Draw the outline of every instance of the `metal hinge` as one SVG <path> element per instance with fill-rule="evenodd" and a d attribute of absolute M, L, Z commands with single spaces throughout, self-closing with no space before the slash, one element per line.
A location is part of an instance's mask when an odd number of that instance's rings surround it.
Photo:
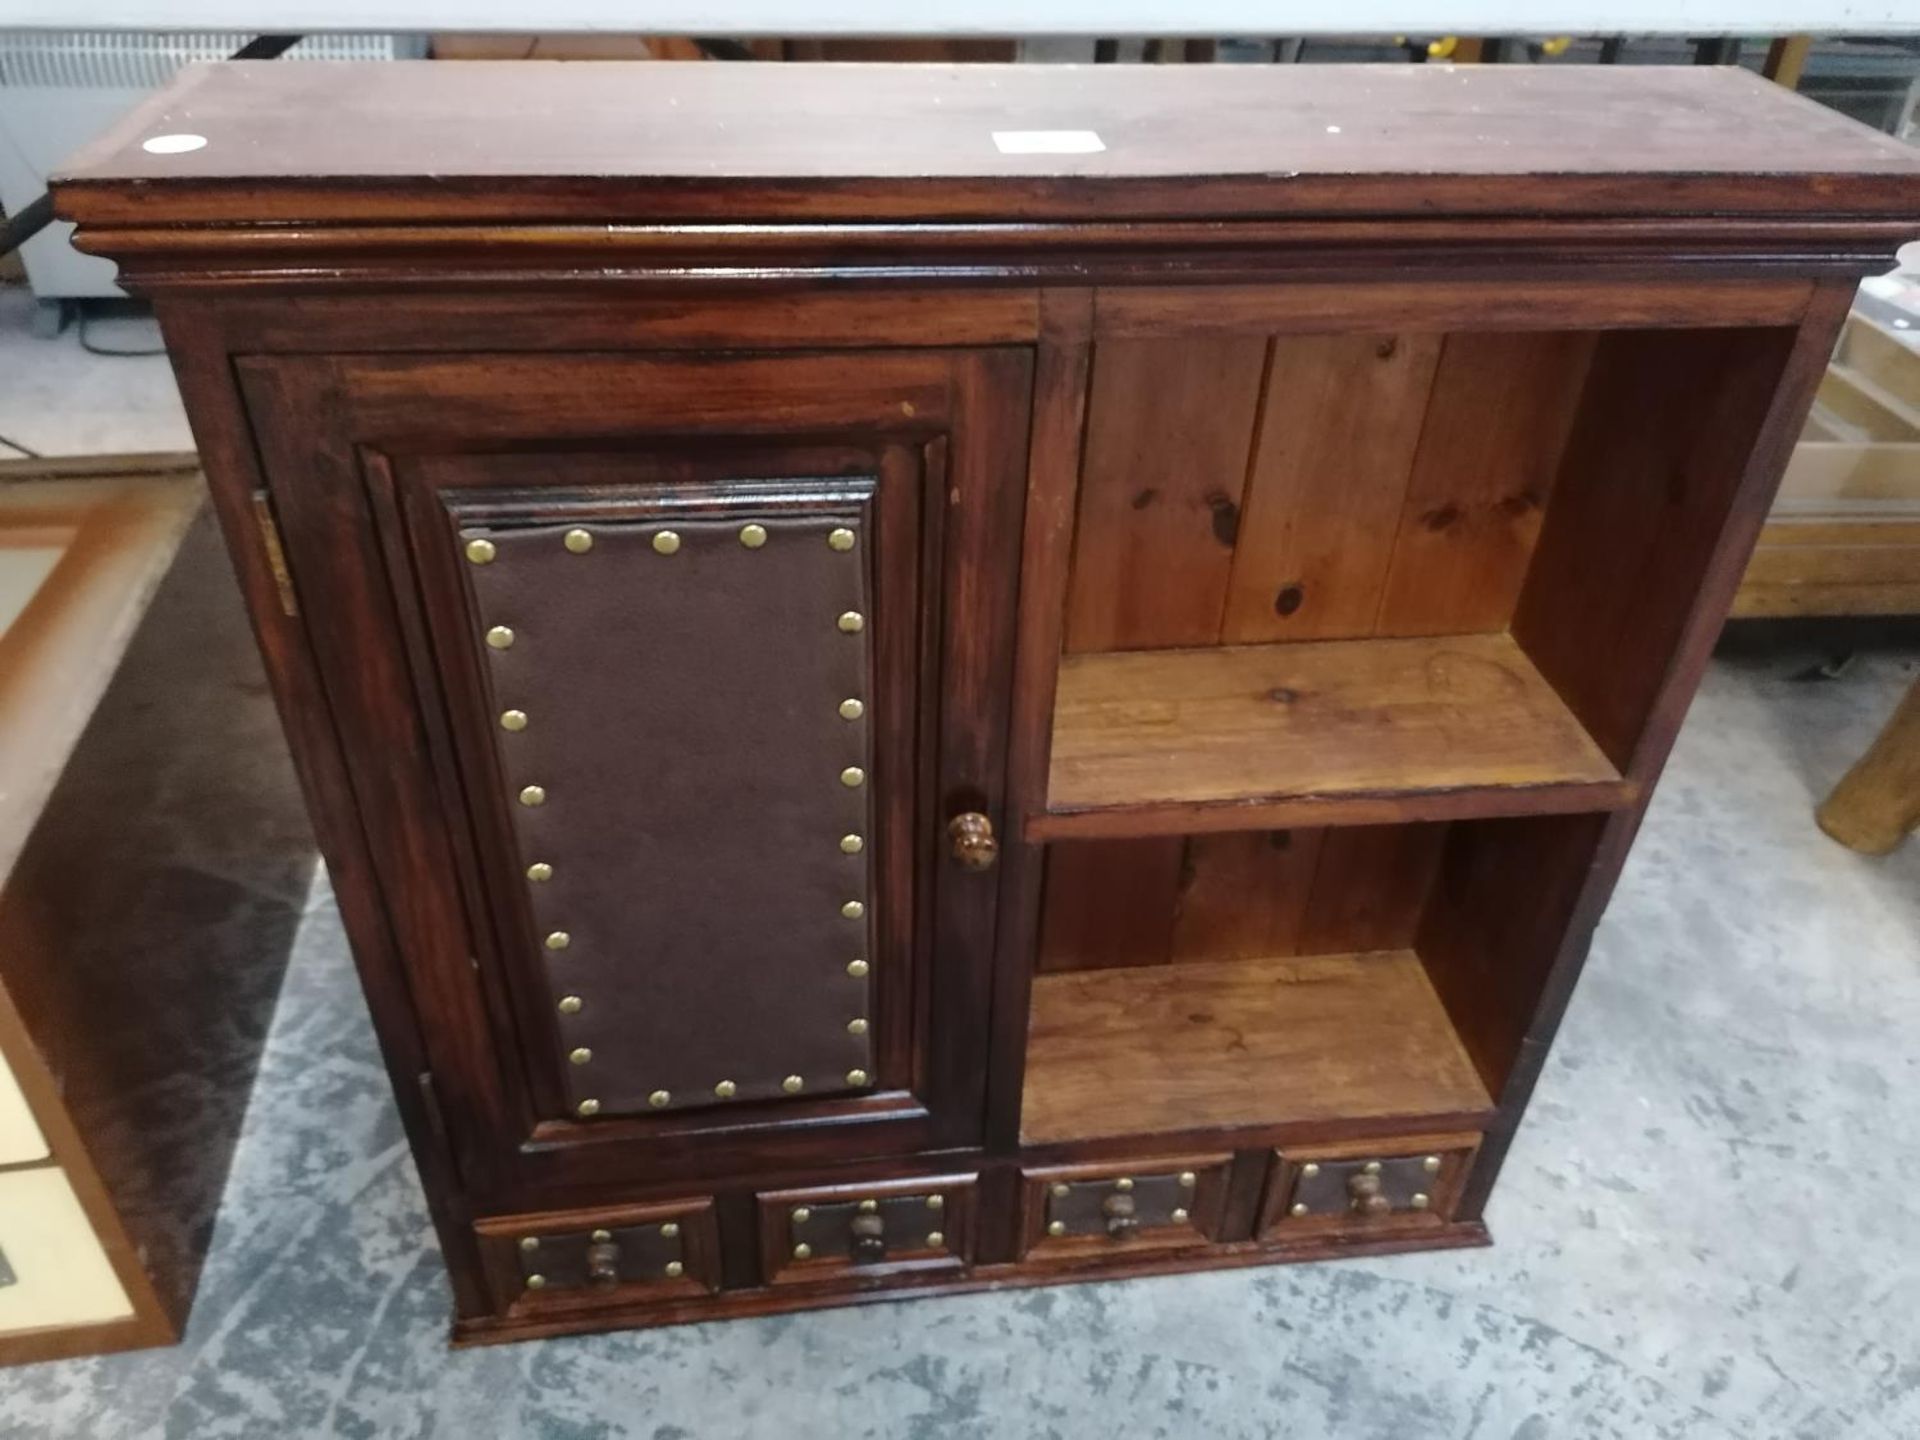
<path fill-rule="evenodd" d="M 252 499 L 255 521 L 260 532 L 267 560 L 277 588 L 281 610 L 286 617 L 293 618 L 299 614 L 298 604 L 281 537 L 268 492 L 263 489 L 255 489 Z"/>

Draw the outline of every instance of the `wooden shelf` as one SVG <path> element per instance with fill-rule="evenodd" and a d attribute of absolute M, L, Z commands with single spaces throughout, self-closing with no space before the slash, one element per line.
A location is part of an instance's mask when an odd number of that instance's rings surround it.
<path fill-rule="evenodd" d="M 1026 833 L 1036 839 L 1162 834 L 1314 824 L 1432 820 L 1611 809 L 1630 803 L 1634 792 L 1514 640 L 1503 633 L 1376 639 L 1068 655 L 1061 663 L 1055 712 L 1047 809 L 1029 819 Z"/>
<path fill-rule="evenodd" d="M 1225 1127 L 1393 1118 L 1420 1125 L 1474 1127 L 1493 1105 L 1413 951 L 1395 950 L 1366 954 L 1230 961 L 1063 973 L 1037 977 L 1033 991 L 1022 1122 L 1023 1142 L 1035 1144 Z"/>

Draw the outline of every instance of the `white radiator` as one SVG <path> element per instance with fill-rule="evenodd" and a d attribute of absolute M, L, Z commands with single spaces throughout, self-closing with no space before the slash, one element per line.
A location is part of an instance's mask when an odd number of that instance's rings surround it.
<path fill-rule="evenodd" d="M 250 34 L 210 32 L 163 34 L 0 30 L 0 206 L 15 214 L 44 192 L 49 171 L 189 62 L 225 59 L 253 38 Z M 22 258 L 33 290 L 41 300 L 119 296 L 111 263 L 71 249 L 68 224 L 56 222 L 22 247 Z M 275 62 L 419 58 L 427 52 L 424 36 L 326 35 L 306 38 Z"/>

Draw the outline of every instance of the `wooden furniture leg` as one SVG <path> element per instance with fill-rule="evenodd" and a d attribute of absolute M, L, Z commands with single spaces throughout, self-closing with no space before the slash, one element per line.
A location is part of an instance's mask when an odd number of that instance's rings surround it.
<path fill-rule="evenodd" d="M 1819 825 L 1830 837 L 1861 853 L 1877 855 L 1893 852 L 1920 821 L 1920 681 L 1914 683 L 1876 740 L 1837 785 L 1815 814 Z"/>

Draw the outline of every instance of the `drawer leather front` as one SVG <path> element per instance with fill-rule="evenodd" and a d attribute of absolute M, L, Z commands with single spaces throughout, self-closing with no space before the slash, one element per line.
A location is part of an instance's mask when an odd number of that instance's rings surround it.
<path fill-rule="evenodd" d="M 1203 1155 L 1151 1158 L 1030 1170 L 1024 1173 L 1024 1252 L 1029 1259 L 1070 1259 L 1135 1250 L 1173 1248 L 1211 1243 L 1219 1239 L 1230 1155 Z"/>
<path fill-rule="evenodd" d="M 1274 1153 L 1259 1225 L 1259 1238 L 1271 1239 L 1336 1230 L 1429 1227 L 1450 1219 L 1480 1136 L 1458 1134 L 1404 1139 L 1345 1142 L 1335 1145 L 1292 1147 Z"/>
<path fill-rule="evenodd" d="M 493 1292 L 500 1307 L 561 1308 L 713 1293 L 720 1285 L 718 1236 L 711 1201 L 704 1198 L 640 1206 L 483 1220 L 475 1224 Z"/>
<path fill-rule="evenodd" d="M 972 1254 L 975 1176 L 968 1174 L 769 1192 L 759 1196 L 763 1272 L 769 1283 L 779 1284 L 913 1270 L 966 1269 Z"/>
<path fill-rule="evenodd" d="M 560 1088 L 573 1115 L 588 1118 L 861 1091 L 875 1083 L 872 982 L 874 804 L 869 511 L 874 481 L 858 476 L 814 483 L 804 498 L 747 482 L 716 488 L 700 513 L 566 524 L 461 523 L 458 539 L 472 599 L 471 642 L 483 657 L 489 721 L 533 926 L 520 942 L 548 980 Z"/>

